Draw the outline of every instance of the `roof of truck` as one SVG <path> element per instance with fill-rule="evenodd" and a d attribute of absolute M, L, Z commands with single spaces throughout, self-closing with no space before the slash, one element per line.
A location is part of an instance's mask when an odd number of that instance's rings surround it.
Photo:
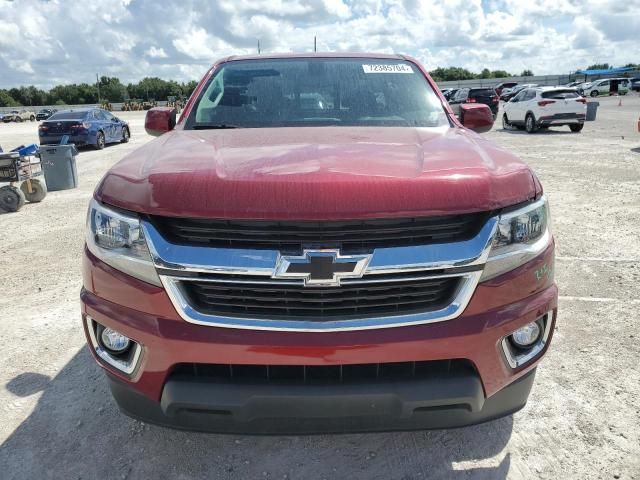
<path fill-rule="evenodd" d="M 224 61 L 250 60 L 275 59 L 302 58 L 362 58 L 383 59 L 406 60 L 405 56 L 397 54 L 371 53 L 343 52 L 308 52 L 306 53 L 272 53 L 232 56 L 225 58 Z"/>

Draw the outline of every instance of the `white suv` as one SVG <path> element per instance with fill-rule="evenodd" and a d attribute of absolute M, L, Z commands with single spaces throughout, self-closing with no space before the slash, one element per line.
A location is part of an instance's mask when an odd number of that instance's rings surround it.
<path fill-rule="evenodd" d="M 502 120 L 504 129 L 507 130 L 513 127 L 524 128 L 528 133 L 532 133 L 540 128 L 545 129 L 551 126 L 569 126 L 572 132 L 581 132 L 586 116 L 586 99 L 577 93 L 576 89 L 563 87 L 537 87 L 523 90 L 503 106 L 504 111 Z"/>
<path fill-rule="evenodd" d="M 582 93 L 586 96 L 596 97 L 600 95 L 609 95 L 610 93 L 612 83 L 617 83 L 619 94 L 624 95 L 629 92 L 629 81 L 625 78 L 612 78 L 610 79 L 605 79 L 597 80 L 582 89 Z"/>

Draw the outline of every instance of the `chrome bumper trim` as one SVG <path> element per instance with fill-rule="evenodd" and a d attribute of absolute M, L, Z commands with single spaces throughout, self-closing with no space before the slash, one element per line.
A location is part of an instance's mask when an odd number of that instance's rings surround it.
<path fill-rule="evenodd" d="M 509 366 L 513 369 L 523 366 L 538 356 L 544 349 L 548 342 L 553 321 L 553 311 L 550 311 L 543 315 L 544 328 L 542 336 L 534 346 L 529 350 L 523 353 L 517 351 L 511 344 L 508 339 L 509 335 L 505 336 L 500 343 L 507 362 Z"/>
<path fill-rule="evenodd" d="M 133 344 L 133 351 L 129 361 L 117 358 L 111 355 L 101 347 L 96 337 L 96 330 L 95 321 L 87 315 L 85 318 L 86 323 L 91 345 L 98 357 L 109 365 L 122 372 L 128 375 L 131 375 L 139 364 L 142 352 L 142 348 L 138 342 L 132 340 Z"/>

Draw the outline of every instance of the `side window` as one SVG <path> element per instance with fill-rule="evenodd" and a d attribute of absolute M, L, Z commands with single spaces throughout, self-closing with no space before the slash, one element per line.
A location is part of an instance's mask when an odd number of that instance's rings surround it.
<path fill-rule="evenodd" d="M 535 90 L 527 90 L 526 92 L 525 101 L 533 100 L 535 98 L 536 94 Z"/>
<path fill-rule="evenodd" d="M 600 84 L 600 86 L 609 86 L 609 82 L 610 84 L 609 80 L 604 80 L 606 81 L 602 81 Z"/>
<path fill-rule="evenodd" d="M 466 99 L 469 90 L 467 89 L 460 89 L 456 94 L 454 99 L 457 101 L 460 101 Z"/>
<path fill-rule="evenodd" d="M 113 121 L 114 117 L 110 112 L 106 111 L 101 111 L 100 113 L 103 115 L 106 120 L 110 122 Z"/>
<path fill-rule="evenodd" d="M 523 101 L 526 91 L 522 90 L 524 91 L 519 92 L 515 97 L 513 97 L 512 101 L 517 102 Z"/>
<path fill-rule="evenodd" d="M 101 110 L 94 110 L 93 113 L 95 119 L 98 120 L 103 121 L 107 120 L 107 119 L 103 111 Z"/>

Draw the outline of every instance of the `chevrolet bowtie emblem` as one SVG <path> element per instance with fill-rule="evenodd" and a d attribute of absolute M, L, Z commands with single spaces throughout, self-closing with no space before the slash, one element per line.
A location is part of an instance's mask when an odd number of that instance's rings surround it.
<path fill-rule="evenodd" d="M 303 255 L 299 256 L 280 255 L 272 278 L 279 279 L 302 279 L 305 286 L 339 286 L 342 278 L 361 278 L 371 259 L 371 255 L 341 255 L 339 250 L 304 250 Z"/>

